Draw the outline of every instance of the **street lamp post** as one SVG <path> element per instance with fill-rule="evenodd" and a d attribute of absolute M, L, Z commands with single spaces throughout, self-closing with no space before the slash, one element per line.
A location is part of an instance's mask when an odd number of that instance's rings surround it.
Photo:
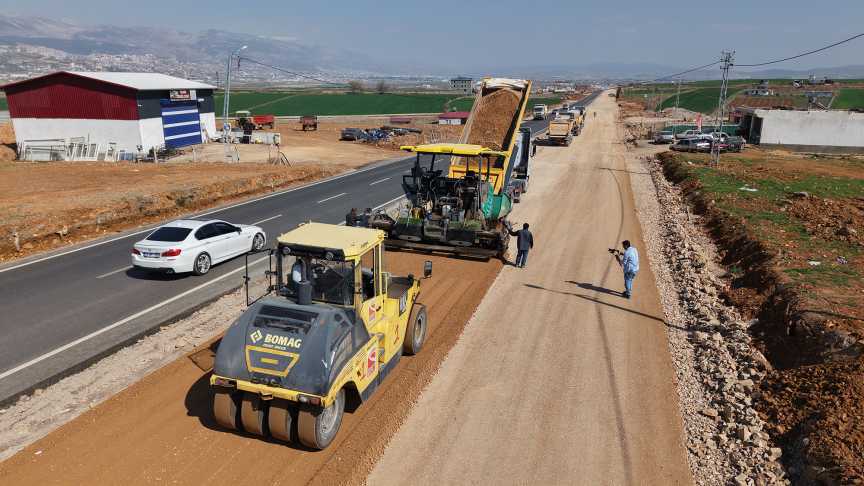
<path fill-rule="evenodd" d="M 223 111 L 223 141 L 225 145 L 225 151 L 226 159 L 231 158 L 232 162 L 234 158 L 231 152 L 229 142 L 229 138 L 230 130 L 228 122 L 229 113 L 229 109 L 231 74 L 231 65 L 234 58 L 239 56 L 240 52 L 249 46 L 244 45 L 233 52 L 229 57 L 227 63 L 226 78 Z"/>

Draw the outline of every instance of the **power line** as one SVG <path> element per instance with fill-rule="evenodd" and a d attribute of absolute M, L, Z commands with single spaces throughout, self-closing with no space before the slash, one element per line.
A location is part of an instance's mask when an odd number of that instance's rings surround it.
<path fill-rule="evenodd" d="M 826 50 L 851 41 L 860 37 L 864 37 L 864 33 L 861 33 L 838 42 L 810 51 L 786 58 L 753 64 L 736 64 L 737 67 L 755 67 L 773 64 L 795 59 L 816 53 Z"/>
<path fill-rule="evenodd" d="M 344 85 L 344 83 L 339 83 L 318 78 L 300 73 L 294 72 L 253 59 L 246 57 L 238 57 L 238 64 L 240 60 L 246 61 L 265 67 L 288 74 L 312 80 L 320 82 L 325 84 L 340 85 Z"/>
<path fill-rule="evenodd" d="M 716 61 L 709 64 L 693 68 L 677 73 L 654 79 L 654 81 L 659 81 L 667 79 L 673 78 L 696 71 L 710 67 L 714 66 L 721 63 L 721 61 Z"/>

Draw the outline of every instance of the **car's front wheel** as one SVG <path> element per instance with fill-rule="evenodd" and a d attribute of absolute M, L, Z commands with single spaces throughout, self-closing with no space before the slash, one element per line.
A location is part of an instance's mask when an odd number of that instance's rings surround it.
<path fill-rule="evenodd" d="M 264 234 L 258 233 L 254 236 L 250 252 L 251 251 L 253 253 L 261 251 L 264 248 L 265 242 Z"/>
<path fill-rule="evenodd" d="M 206 253 L 200 253 L 195 259 L 193 266 L 193 274 L 200 276 L 208 273 L 212 265 L 212 261 L 210 256 Z"/>

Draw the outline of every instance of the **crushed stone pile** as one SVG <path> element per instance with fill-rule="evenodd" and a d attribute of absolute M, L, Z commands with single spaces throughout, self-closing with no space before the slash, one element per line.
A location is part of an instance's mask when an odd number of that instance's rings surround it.
<path fill-rule="evenodd" d="M 504 149 L 505 139 L 519 107 L 520 96 L 518 92 L 507 88 L 502 88 L 482 98 L 480 102 L 471 127 L 471 132 L 466 143 L 480 145 L 496 151 Z"/>
<path fill-rule="evenodd" d="M 696 484 L 773 485 L 790 484 L 781 462 L 782 453 L 768 433 L 768 427 L 755 408 L 754 401 L 761 399 L 757 385 L 772 368 L 767 359 L 755 348 L 747 329 L 754 323 L 744 320 L 735 308 L 726 305 L 721 296 L 725 287 L 716 260 L 717 250 L 698 224 L 698 217 L 689 214 L 679 189 L 666 180 L 656 159 L 646 158 L 629 166 L 636 173 L 649 173 L 647 177 L 632 180 L 649 259 L 656 276 L 666 317 L 670 351 L 678 378 L 679 403 L 684 424 L 688 459 Z"/>

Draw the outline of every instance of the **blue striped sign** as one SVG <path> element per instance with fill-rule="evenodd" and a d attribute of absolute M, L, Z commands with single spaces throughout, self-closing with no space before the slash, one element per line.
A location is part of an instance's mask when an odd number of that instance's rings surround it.
<path fill-rule="evenodd" d="M 198 109 L 197 102 L 171 102 L 167 100 L 162 100 L 162 107 L 161 114 L 165 143 L 166 147 L 170 147 L 175 148 L 202 143 L 202 134 Z"/>

